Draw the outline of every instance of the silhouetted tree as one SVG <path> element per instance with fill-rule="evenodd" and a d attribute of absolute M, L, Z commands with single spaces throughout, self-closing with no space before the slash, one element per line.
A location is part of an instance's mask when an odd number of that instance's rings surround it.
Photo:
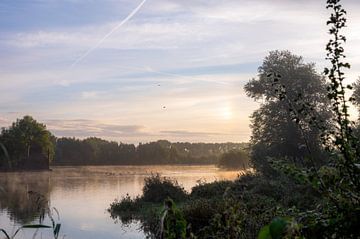
<path fill-rule="evenodd" d="M 360 108 L 360 76 L 355 83 L 354 82 L 353 86 L 352 103 L 357 107 L 360 109 L 359 106 Z"/>
<path fill-rule="evenodd" d="M 54 164 L 71 165 L 108 164 L 131 165 L 162 164 L 217 164 L 220 157 L 223 153 L 232 150 L 240 150 L 246 148 L 248 144 L 242 143 L 224 143 L 220 144 L 204 143 L 172 143 L 166 140 L 161 140 L 154 142 L 144 143 L 140 143 L 137 147 L 133 144 L 127 144 L 107 141 L 99 138 L 92 137 L 82 140 L 71 138 L 59 138 L 56 142 L 56 152 Z"/>
<path fill-rule="evenodd" d="M 352 85 L 353 89 L 353 91 L 352 95 L 350 99 L 352 103 L 358 110 L 359 113 L 360 111 L 360 77 L 359 77 L 356 82 Z M 354 134 L 355 134 L 357 138 L 360 138 L 360 116 L 359 114 L 357 121 L 356 119 L 354 130 Z M 357 147 L 359 148 L 358 150 L 360 151 L 360 145 Z"/>
<path fill-rule="evenodd" d="M 43 154 L 52 156 L 54 153 L 54 136 L 47 130 L 45 125 L 38 122 L 30 116 L 25 116 L 21 119 L 17 119 L 9 128 L 3 128 L 1 132 L 0 138 L 0 142 L 4 145 L 8 152 L 11 160 L 14 167 L 18 167 L 25 162 L 24 161 L 29 159 L 31 150 L 33 146 L 40 147 Z"/>
<path fill-rule="evenodd" d="M 294 55 L 288 51 L 272 51 L 264 60 L 262 65 L 258 69 L 258 78 L 249 81 L 244 88 L 248 96 L 256 100 L 262 100 L 260 108 L 253 113 L 251 117 L 252 121 L 252 135 L 251 140 L 252 146 L 252 162 L 256 168 L 264 173 L 272 174 L 273 172 L 266 159 L 267 156 L 276 157 L 285 157 L 294 162 L 302 164 L 306 164 L 304 158 L 311 152 L 314 158 L 318 158 L 319 164 L 323 159 L 321 144 L 319 137 L 320 133 L 319 129 L 310 124 L 304 124 L 300 130 L 294 119 L 291 110 L 295 110 L 305 118 L 311 118 L 313 115 L 302 114 L 304 109 L 302 105 L 311 105 L 314 114 L 322 118 L 324 123 L 330 117 L 329 110 L 329 102 L 326 96 L 326 84 L 325 79 L 318 74 L 313 63 L 304 63 L 302 57 Z M 287 101 L 279 99 L 278 94 L 282 87 L 286 87 L 287 92 Z M 269 76 L 273 74 L 278 76 L 275 83 L 273 79 Z M 292 109 L 289 111 L 289 104 Z"/>

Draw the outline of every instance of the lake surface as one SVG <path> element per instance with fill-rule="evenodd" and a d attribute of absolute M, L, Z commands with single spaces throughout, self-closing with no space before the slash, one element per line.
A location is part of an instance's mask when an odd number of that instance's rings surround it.
<path fill-rule="evenodd" d="M 60 221 L 54 209 L 54 218 L 61 223 L 61 235 L 68 239 L 93 239 L 134 238 L 144 238 L 145 234 L 141 230 L 138 222 L 127 225 L 112 219 L 107 211 L 110 205 L 115 199 L 119 199 L 126 195 L 135 196 L 141 194 L 144 178 L 154 173 L 159 173 L 163 176 L 176 179 L 188 192 L 199 180 L 209 182 L 222 179 L 236 179 L 239 171 L 225 171 L 212 166 L 85 166 L 81 167 L 53 167 L 51 172 L 7 173 L 0 173 L 0 228 L 4 229 L 9 233 L 14 233 L 19 226 L 32 223 L 38 223 L 38 216 L 37 209 L 49 204 L 59 212 Z M 37 238 L 51 238 L 51 229 L 42 229 L 37 231 L 33 229 L 26 229 L 20 231 L 15 238 L 33 238 L 35 232 Z M 49 218 L 45 217 L 44 224 L 50 224 Z M 33 206 L 35 201 L 37 206 Z"/>

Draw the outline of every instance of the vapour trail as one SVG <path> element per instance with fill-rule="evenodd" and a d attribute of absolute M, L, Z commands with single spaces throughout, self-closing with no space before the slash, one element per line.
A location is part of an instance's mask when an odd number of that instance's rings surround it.
<path fill-rule="evenodd" d="M 94 46 L 87 50 L 84 54 L 79 57 L 71 64 L 70 68 L 72 68 L 85 58 L 93 51 L 97 48 L 110 36 L 118 29 L 122 26 L 134 16 L 140 9 L 144 4 L 146 1 L 147 0 L 143 0 L 131 13 L 116 26 L 100 40 Z"/>

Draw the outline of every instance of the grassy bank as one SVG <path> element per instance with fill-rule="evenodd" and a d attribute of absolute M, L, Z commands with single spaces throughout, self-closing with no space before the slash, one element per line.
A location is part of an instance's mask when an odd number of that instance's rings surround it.
<path fill-rule="evenodd" d="M 142 227 L 151 239 L 159 237 L 159 232 L 161 217 L 164 211 L 163 203 L 167 198 L 171 198 L 176 204 L 186 221 L 188 230 L 191 230 L 192 234 L 198 238 L 256 238 L 261 228 L 272 220 L 276 216 L 282 215 L 282 208 L 288 208 L 292 207 L 301 208 L 310 208 L 317 199 L 315 195 L 310 188 L 297 186 L 282 176 L 275 179 L 270 179 L 254 174 L 248 174 L 240 177 L 233 181 L 217 181 L 210 183 L 201 183 L 193 187 L 190 193 L 187 193 L 176 181 L 156 175 L 146 178 L 142 196 L 131 198 L 127 195 L 120 200 L 113 202 L 110 206 L 109 211 L 114 219 L 120 220 L 126 224 L 138 219 L 141 223 Z"/>

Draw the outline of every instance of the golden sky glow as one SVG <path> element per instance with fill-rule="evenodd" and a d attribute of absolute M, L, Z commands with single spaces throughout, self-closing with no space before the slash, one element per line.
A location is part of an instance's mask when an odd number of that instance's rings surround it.
<path fill-rule="evenodd" d="M 28 114 L 45 123 L 56 136 L 86 137 L 95 136 L 118 141 L 135 143 L 163 139 L 198 142 L 248 141 L 251 133 L 249 116 L 259 106 L 244 94 L 243 87 L 250 78 L 255 77 L 264 57 L 272 50 L 289 50 L 295 54 L 304 56 L 305 62 L 315 62 L 320 73 L 326 64 L 325 57 L 325 46 L 328 37 L 326 23 L 328 15 L 324 1 L 260 0 L 199 1 L 187 0 L 181 1 L 169 0 L 147 1 L 126 22 L 122 22 L 142 1 L 125 0 L 100 2 L 96 1 L 30 1 L 23 2 L 7 1 L 0 3 L 0 126 L 7 126 L 17 118 Z M 346 54 L 352 67 L 348 74 L 348 81 L 353 82 L 360 74 L 360 1 L 344 0 L 343 4 L 348 12 L 348 19 Z"/>

